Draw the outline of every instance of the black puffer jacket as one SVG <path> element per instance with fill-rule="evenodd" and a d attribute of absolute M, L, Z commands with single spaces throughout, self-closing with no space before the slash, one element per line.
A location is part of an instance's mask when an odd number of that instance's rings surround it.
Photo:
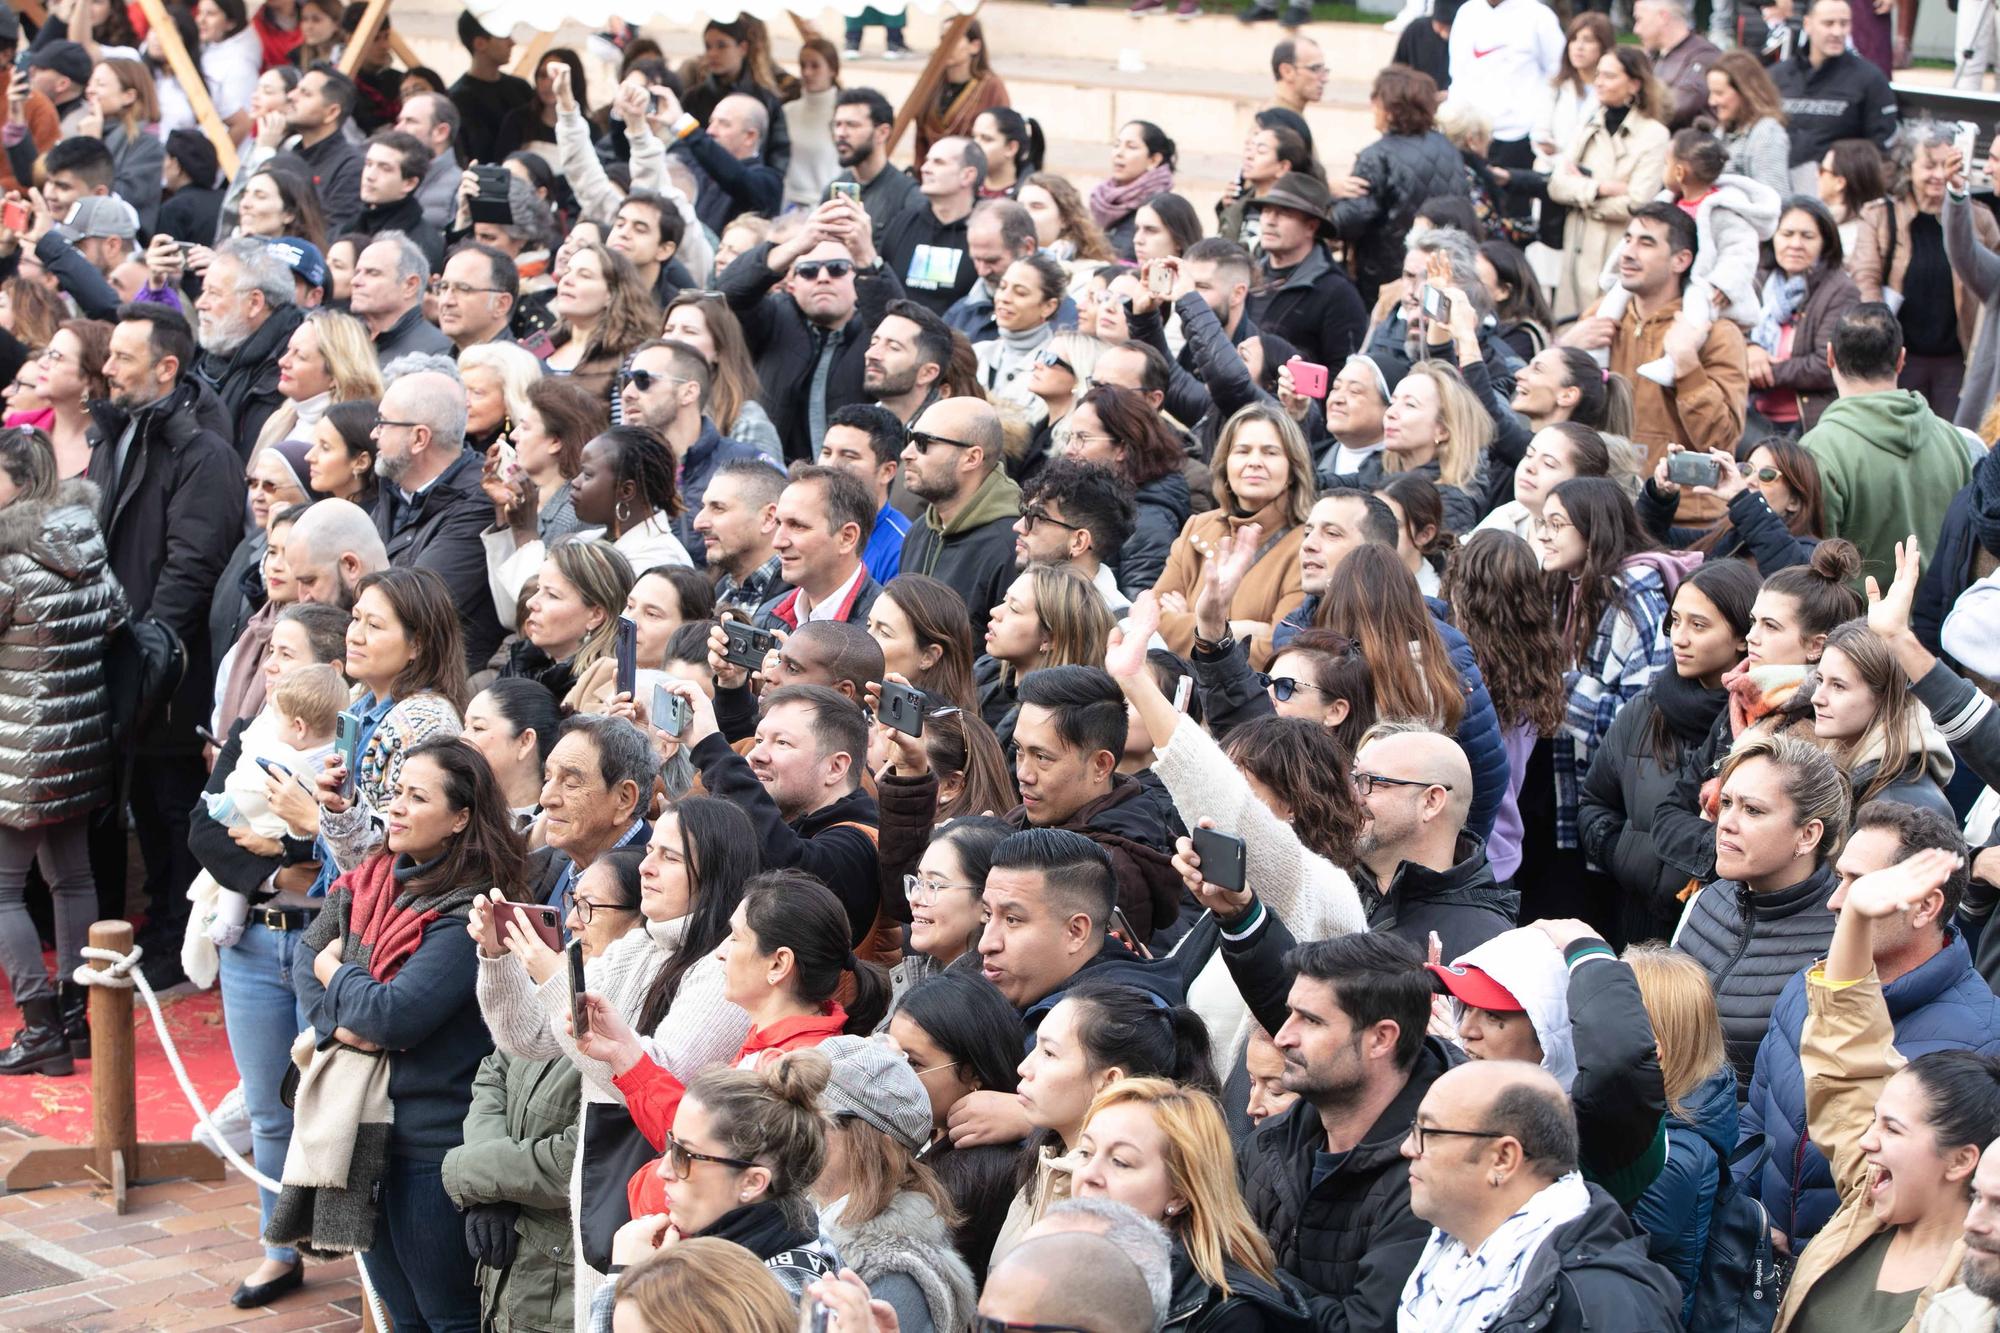
<path fill-rule="evenodd" d="M 1285 1113 L 1258 1126 L 1243 1149 L 1240 1170 L 1243 1196 L 1260 1231 L 1272 1240 L 1280 1267 L 1327 1301 L 1314 1303 L 1320 1329 L 1378 1330 L 1393 1327 L 1402 1288 L 1420 1256 L 1432 1228 L 1411 1212 L 1407 1164 L 1400 1151 L 1418 1108 L 1433 1082 L 1463 1057 L 1436 1037 L 1426 1037 L 1405 1087 L 1333 1173 L 1314 1186 L 1314 1165 L 1328 1140 L 1317 1109 L 1303 1098 Z"/>
<path fill-rule="evenodd" d="M 1354 873 L 1371 931 L 1392 933 L 1425 949 L 1431 931 L 1439 934 L 1444 959 L 1457 958 L 1513 926 L 1519 909 L 1519 893 L 1496 885 L 1482 840 L 1468 833 L 1459 836 L 1456 865 L 1442 872 L 1406 861 L 1400 863 L 1386 891 L 1379 887 L 1367 866 L 1357 866 Z"/>
<path fill-rule="evenodd" d="M 1369 192 L 1356 198 L 1341 200 L 1334 205 L 1333 225 L 1336 233 L 1354 247 L 1357 283 L 1364 303 L 1372 306 L 1380 287 L 1400 278 L 1408 232 L 1422 201 L 1435 196 L 1464 196 L 1466 189 L 1464 168 L 1458 152 L 1442 134 L 1433 129 L 1420 134 L 1387 134 L 1359 152 L 1351 174 L 1369 182 Z"/>
<path fill-rule="evenodd" d="M 1281 1275 L 1275 1284 L 1230 1261 L 1223 1261 L 1230 1294 L 1204 1280 L 1193 1266 L 1183 1242 L 1176 1238 L 1171 1255 L 1172 1290 L 1167 1319 L 1161 1326 L 1161 1333 L 1307 1333 L 1313 1326 L 1304 1295 Z"/>
<path fill-rule="evenodd" d="M 1821 866 L 1799 884 L 1758 895 L 1739 882 L 1719 879 L 1697 894 L 1673 945 L 1698 961 L 1709 975 L 1724 1028 L 1728 1056 L 1739 1078 L 1739 1101 L 1751 1078 L 1757 1050 L 1780 994 L 1792 976 L 1827 953 L 1836 920 L 1827 903 L 1839 882 L 1830 864 Z"/>
<path fill-rule="evenodd" d="M 1136 488 L 1133 532 L 1115 556 L 1119 588 L 1130 598 L 1151 588 L 1162 573 L 1173 543 L 1193 513 L 1190 490 L 1184 476 L 1176 470 Z"/>
<path fill-rule="evenodd" d="M 1558 1226 L 1531 1256 L 1514 1298 L 1489 1328 L 1492 1333 L 1583 1333 L 1587 1330 L 1616 1330 L 1620 1333 L 1678 1333 L 1682 1295 L 1672 1274 L 1647 1256 L 1647 1237 L 1636 1232 L 1623 1210 L 1604 1190 L 1589 1184 L 1590 1206 L 1583 1215 Z"/>
<path fill-rule="evenodd" d="M 229 416 L 232 432 L 230 441 L 240 457 L 247 458 L 263 426 L 283 401 L 278 389 L 278 361 L 287 349 L 292 334 L 303 321 L 304 311 L 289 304 L 272 311 L 267 320 L 232 354 L 225 357 L 209 352 L 200 353 L 195 362 L 194 375 L 216 392 Z"/>

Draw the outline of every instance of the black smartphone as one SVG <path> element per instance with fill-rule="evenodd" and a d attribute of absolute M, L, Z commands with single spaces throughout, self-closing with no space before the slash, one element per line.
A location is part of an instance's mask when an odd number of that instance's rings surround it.
<path fill-rule="evenodd" d="M 775 633 L 738 621 L 723 621 L 722 625 L 727 639 L 727 646 L 723 658 L 729 663 L 755 671 L 761 671 L 765 656 L 777 643 Z"/>
<path fill-rule="evenodd" d="M 637 653 L 636 638 L 637 630 L 636 623 L 628 617 L 622 616 L 618 618 L 615 634 L 616 674 L 615 691 L 629 696 L 636 688 Z"/>
<path fill-rule="evenodd" d="M 254 762 L 270 776 L 281 781 L 292 779 L 295 775 L 283 765 L 257 755 Z"/>
<path fill-rule="evenodd" d="M 1682 451 L 1668 455 L 1667 472 L 1669 481 L 1679 485 L 1688 485 L 1714 487 L 1719 480 L 1721 468 L 1719 461 L 1704 454 Z"/>
<path fill-rule="evenodd" d="M 880 706 L 878 712 L 878 721 L 908 736 L 921 738 L 923 732 L 924 710 L 924 697 L 921 691 L 909 686 L 886 681 L 880 685 Z"/>
<path fill-rule="evenodd" d="M 581 941 L 574 941 L 567 948 L 571 998 L 573 1036 L 580 1037 L 589 1031 L 588 1007 L 585 1001 L 586 990 L 585 965 Z"/>
<path fill-rule="evenodd" d="M 1110 929 L 1124 940 L 1141 958 L 1150 959 L 1154 956 L 1151 950 L 1141 939 L 1121 908 L 1115 905 L 1111 908 Z"/>
<path fill-rule="evenodd" d="M 510 174 L 505 166 L 483 164 L 472 167 L 478 183 L 478 189 L 469 201 L 469 211 L 473 222 L 504 226 L 512 225 L 514 221 L 510 201 Z"/>
<path fill-rule="evenodd" d="M 340 794 L 345 799 L 352 800 L 355 794 L 359 750 L 361 745 L 362 723 L 359 717 L 344 711 L 337 715 L 335 744 L 344 772 Z"/>
<path fill-rule="evenodd" d="M 663 684 L 657 684 L 654 688 L 650 713 L 652 725 L 669 736 L 678 739 L 684 734 L 692 714 L 692 707 L 688 700 L 670 690 Z"/>
<path fill-rule="evenodd" d="M 1246 886 L 1246 844 L 1241 837 L 1197 826 L 1191 833 L 1193 848 L 1199 859 L 1202 878 L 1211 885 L 1232 892 L 1242 892 Z"/>

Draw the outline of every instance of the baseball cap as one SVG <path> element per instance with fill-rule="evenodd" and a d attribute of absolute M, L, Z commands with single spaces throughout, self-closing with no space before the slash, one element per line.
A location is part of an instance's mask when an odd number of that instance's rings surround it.
<path fill-rule="evenodd" d="M 285 261 L 297 277 L 311 287 L 325 287 L 328 277 L 328 268 L 324 257 L 318 247 L 301 238 L 288 236 L 274 239 L 267 243 L 269 250 Z"/>
<path fill-rule="evenodd" d="M 117 237 L 127 239 L 136 239 L 139 227 L 138 215 L 131 205 L 115 195 L 93 196 L 78 199 L 57 231 L 71 243 L 88 238 Z"/>
<path fill-rule="evenodd" d="M 885 1043 L 857 1036 L 835 1036 L 820 1043 L 816 1048 L 829 1057 L 832 1067 L 830 1081 L 820 1096 L 821 1109 L 832 1117 L 855 1116 L 884 1134 L 901 1141 L 912 1152 L 920 1150 L 930 1141 L 933 1125 L 929 1096 L 918 1074 L 903 1055 Z"/>
<path fill-rule="evenodd" d="M 1525 1012 L 1525 1007 L 1509 990 L 1496 981 L 1481 966 L 1462 964 L 1426 964 L 1446 992 L 1468 1006 L 1493 1012 Z"/>
<path fill-rule="evenodd" d="M 28 67 L 49 69 L 68 78 L 80 88 L 87 83 L 93 68 L 92 58 L 81 44 L 69 40 L 57 40 L 29 53 Z"/>

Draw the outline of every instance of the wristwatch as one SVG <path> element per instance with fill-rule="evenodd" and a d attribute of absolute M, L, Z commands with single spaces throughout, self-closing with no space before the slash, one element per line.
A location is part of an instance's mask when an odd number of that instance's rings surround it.
<path fill-rule="evenodd" d="M 1220 639 L 1212 640 L 1203 638 L 1197 630 L 1193 640 L 1193 651 L 1205 657 L 1219 658 L 1232 653 L 1237 641 L 1232 633 L 1227 633 Z"/>

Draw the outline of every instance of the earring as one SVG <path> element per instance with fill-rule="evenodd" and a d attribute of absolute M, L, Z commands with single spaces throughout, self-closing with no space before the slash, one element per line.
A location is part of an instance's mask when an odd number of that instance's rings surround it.
<path fill-rule="evenodd" d="M 630 510 L 629 501 L 620 499 L 615 508 L 615 515 L 622 529 L 630 520 Z"/>

